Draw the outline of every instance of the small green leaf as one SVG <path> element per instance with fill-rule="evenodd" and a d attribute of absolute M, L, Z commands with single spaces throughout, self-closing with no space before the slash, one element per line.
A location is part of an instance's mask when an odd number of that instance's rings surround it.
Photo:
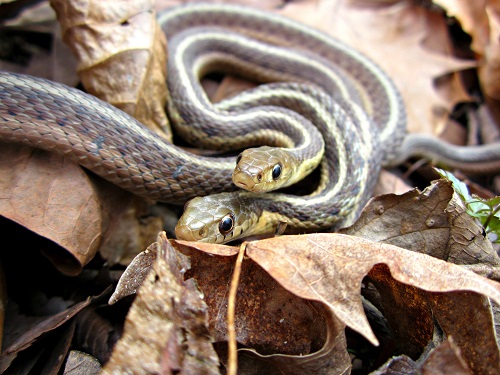
<path fill-rule="evenodd" d="M 434 169 L 444 178 L 452 182 L 453 188 L 465 205 L 467 213 L 478 220 L 483 226 L 490 240 L 496 243 L 500 243 L 500 195 L 489 199 L 484 199 L 470 194 L 466 184 L 459 180 L 452 173 L 436 168 Z"/>

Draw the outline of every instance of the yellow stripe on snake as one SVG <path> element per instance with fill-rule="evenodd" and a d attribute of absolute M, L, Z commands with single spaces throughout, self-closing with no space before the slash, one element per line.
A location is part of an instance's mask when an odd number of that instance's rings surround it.
<path fill-rule="evenodd" d="M 500 170 L 500 148 L 496 145 L 464 149 L 446 145 L 432 137 L 405 134 L 405 111 L 400 95 L 386 74 L 374 63 L 355 50 L 318 31 L 282 17 L 244 7 L 215 4 L 195 4 L 169 9 L 158 17 L 169 43 L 169 86 L 171 101 L 168 108 L 170 117 L 178 122 L 175 129 L 191 142 L 224 151 L 266 144 L 272 146 L 243 151 L 233 178 L 239 185 L 253 191 L 270 190 L 294 183 L 312 171 L 317 163 L 321 163 L 321 176 L 317 189 L 306 197 L 278 193 L 259 194 L 243 191 L 224 193 L 235 189 L 231 179 L 235 164 L 235 158 L 212 158 L 195 155 L 164 141 L 132 118 L 115 108 L 78 90 L 46 80 L 4 72 L 0 74 L 0 140 L 25 144 L 62 154 L 117 185 L 134 193 L 164 202 L 179 203 L 197 197 L 189 203 L 176 229 L 178 238 L 215 242 L 224 242 L 255 234 L 272 233 L 281 221 L 300 231 L 327 230 L 352 223 L 370 197 L 381 166 L 397 164 L 412 155 L 424 155 L 464 169 Z M 199 78 L 210 72 L 238 74 L 264 84 L 220 103 L 212 104 L 201 88 Z"/>

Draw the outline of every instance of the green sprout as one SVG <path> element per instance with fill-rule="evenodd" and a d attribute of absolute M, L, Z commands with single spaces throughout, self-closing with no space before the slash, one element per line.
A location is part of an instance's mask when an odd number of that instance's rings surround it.
<path fill-rule="evenodd" d="M 483 227 L 490 240 L 495 243 L 500 243 L 500 196 L 498 196 L 488 199 L 481 198 L 473 194 L 471 195 L 465 183 L 459 180 L 452 174 L 443 170 L 436 168 L 437 172 L 443 177 L 451 181 L 453 185 L 454 190 L 465 204 L 467 213 L 478 220 Z"/>

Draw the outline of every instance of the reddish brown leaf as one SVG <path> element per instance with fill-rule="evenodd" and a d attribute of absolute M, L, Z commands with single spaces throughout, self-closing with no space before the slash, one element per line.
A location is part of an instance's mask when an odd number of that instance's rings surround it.
<path fill-rule="evenodd" d="M 94 256 L 100 243 L 102 219 L 100 206 L 91 182 L 83 170 L 78 166 L 65 159 L 46 152 L 32 149 L 28 147 L 20 148 L 16 145 L 2 144 L 2 158 L 0 162 L 0 187 L 3 197 L 0 201 L 0 214 L 28 228 L 32 231 L 53 241 L 69 252 L 57 250 L 45 253 L 62 272 L 73 275 L 79 273 L 82 266 L 88 263 Z"/>

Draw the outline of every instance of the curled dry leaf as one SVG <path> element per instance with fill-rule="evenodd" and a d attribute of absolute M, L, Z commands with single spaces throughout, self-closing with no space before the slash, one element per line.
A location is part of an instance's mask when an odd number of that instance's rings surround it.
<path fill-rule="evenodd" d="M 491 243 L 483 234 L 482 228 L 468 215 L 458 199 L 454 194 L 451 182 L 447 180 L 437 180 L 422 192 L 415 189 L 401 195 L 391 194 L 383 195 L 373 198 L 364 209 L 357 222 L 350 227 L 342 230 L 341 233 L 357 236 L 379 242 L 383 242 L 452 262 L 458 264 L 473 264 L 480 263 L 495 266 L 500 265 L 500 260 Z"/>
<path fill-rule="evenodd" d="M 133 194 L 117 187 L 99 178 L 94 178 L 93 182 L 100 202 L 103 225 L 102 243 L 99 247 L 99 254 L 112 266 L 117 264 L 128 265 L 135 256 L 155 240 L 158 234 L 164 227 L 163 207 L 157 207 L 154 201 Z"/>
<path fill-rule="evenodd" d="M 477 56 L 478 62 L 478 69 L 480 85 L 489 108 L 493 113 L 497 121 L 500 119 L 500 114 L 498 110 L 498 102 L 500 99 L 500 45 L 498 41 L 500 34 L 500 15 L 498 1 L 480 0 L 471 2 L 466 0 L 434 0 L 434 2 L 444 8 L 449 16 L 454 17 L 459 21 L 462 27 L 471 37 L 471 48 Z"/>
<path fill-rule="evenodd" d="M 468 375 L 472 374 L 472 373 L 463 359 L 462 359 L 460 350 L 454 342 L 453 337 L 451 337 L 442 343 L 430 354 L 428 359 L 423 364 L 421 367 L 421 372 L 423 375 L 428 374 L 436 374 L 434 375 L 443 374 Z"/>
<path fill-rule="evenodd" d="M 471 291 L 492 298 L 497 302 L 500 298 L 500 285 L 455 265 L 424 255 L 399 248 L 395 246 L 368 241 L 364 239 L 340 234 L 312 234 L 299 236 L 286 236 L 247 243 L 247 254 L 287 289 L 300 297 L 320 301 L 332 309 L 337 317 L 347 325 L 364 336 L 372 343 L 378 343 L 364 315 L 360 296 L 361 282 L 376 264 L 386 264 L 393 279 L 405 284 L 430 292 Z"/>
<path fill-rule="evenodd" d="M 218 374 L 218 358 L 213 349 L 207 327 L 206 305 L 201 294 L 193 280 L 183 281 L 183 275 L 190 267 L 188 258 L 174 250 L 167 241 L 164 233 L 160 233 L 157 242 L 158 255 L 150 272 L 138 292 L 135 300 L 127 315 L 123 335 L 118 342 L 110 359 L 104 367 L 102 374 L 127 373 L 144 374 L 157 373 Z"/>
<path fill-rule="evenodd" d="M 145 251 L 137 255 L 128 266 L 120 278 L 115 290 L 109 301 L 109 304 L 113 304 L 125 297 L 136 293 L 149 273 L 154 262 L 157 256 L 157 243 L 155 242 L 148 247 Z"/>
<path fill-rule="evenodd" d="M 66 250 L 55 249 L 45 253 L 58 269 L 67 274 L 72 275 L 78 274 L 83 266 L 89 262 L 95 255 L 101 239 L 101 211 L 98 198 L 87 175 L 80 167 L 64 158 L 42 151 L 26 147 L 20 148 L 16 145 L 1 144 L 2 150 L 2 158 L 0 162 L 0 188 L 3 197 L 0 201 L 0 214 L 26 227 L 32 231 L 54 242 Z"/>
<path fill-rule="evenodd" d="M 73 51 L 78 60 L 78 71 L 84 87 L 92 94 L 125 111 L 166 139 L 171 141 L 172 136 L 167 118 L 164 110 L 167 98 L 166 79 L 166 38 L 157 23 L 153 0 L 131 1 L 98 2 L 89 0 L 81 1 L 51 0 L 51 4 L 56 12 L 62 31 L 63 40 Z"/>
<path fill-rule="evenodd" d="M 1 143 L 2 159 L 0 163 L 0 188 L 4 199 L 0 200 L 0 214 L 25 227 L 33 232 L 54 242 L 54 246 L 46 246 L 44 253 L 62 273 L 75 276 L 95 255 L 97 251 L 112 265 L 127 262 L 153 240 L 162 227 L 163 222 L 159 216 L 151 212 L 152 202 L 124 191 L 111 184 L 87 174 L 82 168 L 66 159 L 44 151 Z"/>
<path fill-rule="evenodd" d="M 399 355 L 391 358 L 382 366 L 377 370 L 371 373 L 371 375 L 410 375 L 415 374 L 416 370 L 418 366 L 412 359 L 405 355 Z"/>

